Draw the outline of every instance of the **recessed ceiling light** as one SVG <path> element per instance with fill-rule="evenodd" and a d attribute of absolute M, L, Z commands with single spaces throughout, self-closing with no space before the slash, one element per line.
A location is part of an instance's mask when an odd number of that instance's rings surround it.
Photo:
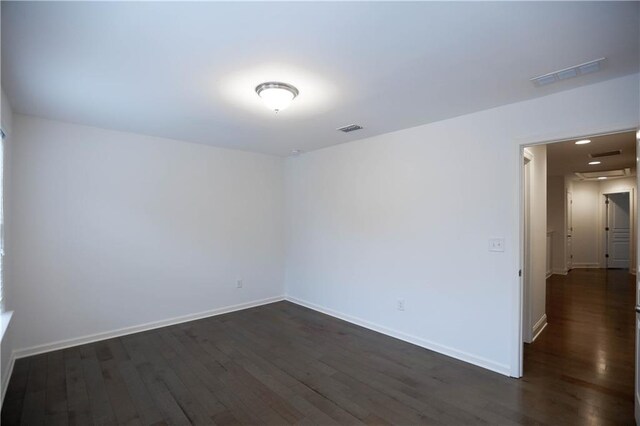
<path fill-rule="evenodd" d="M 598 180 L 605 180 L 608 178 L 605 176 L 602 176 L 598 177 Z"/>
<path fill-rule="evenodd" d="M 597 165 L 602 163 L 599 161 L 592 161 L 587 164 L 592 165 Z"/>
<path fill-rule="evenodd" d="M 582 139 L 584 140 L 579 140 L 575 142 L 576 145 L 580 145 L 587 144 L 591 142 L 591 140 L 587 139 Z"/>
<path fill-rule="evenodd" d="M 280 82 L 266 82 L 259 85 L 255 88 L 256 93 L 262 98 L 268 108 L 275 111 L 276 113 L 288 107 L 294 99 L 298 96 L 299 92 L 297 88 L 289 84 Z"/>

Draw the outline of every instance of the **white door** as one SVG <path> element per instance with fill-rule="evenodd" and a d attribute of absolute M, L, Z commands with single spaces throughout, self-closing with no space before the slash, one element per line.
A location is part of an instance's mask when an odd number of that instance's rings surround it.
<path fill-rule="evenodd" d="M 607 238 L 607 249 L 605 257 L 607 268 L 624 268 L 628 269 L 630 266 L 630 239 L 631 235 L 630 230 L 630 200 L 629 193 L 616 193 L 605 195 L 607 225 L 605 229 Z"/>
<path fill-rule="evenodd" d="M 572 193 L 567 191 L 567 210 L 566 208 L 567 216 L 566 221 L 567 225 L 566 244 L 566 267 L 567 271 L 572 270 L 572 261 L 573 257 L 572 250 L 572 234 L 573 230 L 572 223 Z"/>

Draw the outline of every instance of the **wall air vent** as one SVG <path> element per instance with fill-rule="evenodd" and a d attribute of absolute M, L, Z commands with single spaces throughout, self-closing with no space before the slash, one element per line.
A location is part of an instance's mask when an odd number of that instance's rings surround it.
<path fill-rule="evenodd" d="M 538 87 L 554 83 L 559 81 L 568 79 L 595 72 L 601 70 L 604 62 L 606 58 L 605 57 L 559 70 L 539 76 L 529 79 L 533 84 Z"/>
<path fill-rule="evenodd" d="M 597 153 L 593 153 L 589 154 L 589 157 L 592 158 L 599 158 L 612 156 L 621 155 L 622 151 L 620 150 L 616 150 L 612 151 Z"/>
<path fill-rule="evenodd" d="M 347 133 L 358 130 L 363 129 L 363 127 L 359 125 L 355 124 L 351 124 L 351 125 L 344 126 L 337 129 L 337 130 L 342 132 Z"/>

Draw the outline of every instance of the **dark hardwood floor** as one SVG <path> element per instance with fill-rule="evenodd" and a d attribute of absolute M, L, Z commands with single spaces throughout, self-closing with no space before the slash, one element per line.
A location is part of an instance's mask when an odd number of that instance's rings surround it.
<path fill-rule="evenodd" d="M 581 417 L 593 420 L 596 424 L 615 422 L 634 424 L 635 325 L 635 277 L 624 270 L 588 269 L 575 269 L 566 276 L 554 275 L 547 280 L 547 300 L 546 309 L 549 325 L 533 344 L 525 346 L 525 366 L 523 382 L 540 388 L 557 390 L 567 401 L 576 400 L 579 404 L 567 406 L 567 418 Z"/>
<path fill-rule="evenodd" d="M 486 424 L 633 424 L 633 381 L 634 307 L 633 278 L 622 271 L 574 271 L 566 277 L 554 277 L 548 281 L 548 327 L 535 343 L 525 348 L 525 377 L 517 381 L 283 301 L 279 303 L 17 360 L 2 411 L 2 425 L 61 425 L 320 424 L 450 424 L 463 425 Z"/>

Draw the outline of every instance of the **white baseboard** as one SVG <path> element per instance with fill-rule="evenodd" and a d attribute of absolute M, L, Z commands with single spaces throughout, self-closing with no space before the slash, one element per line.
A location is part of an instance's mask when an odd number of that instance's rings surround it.
<path fill-rule="evenodd" d="M 14 351 L 12 355 L 17 359 L 48 352 L 113 338 L 187 322 L 237 311 L 285 300 L 285 296 L 276 296 L 268 298 L 219 308 L 211 310 L 148 323 L 90 335 L 25 348 Z"/>
<path fill-rule="evenodd" d="M 572 266 L 573 269 L 599 269 L 603 267 L 598 263 L 573 263 Z"/>
<path fill-rule="evenodd" d="M 549 271 L 547 272 L 546 273 L 546 278 L 544 279 L 547 279 L 553 275 L 553 271 Z"/>
<path fill-rule="evenodd" d="M 505 364 L 497 363 L 491 360 L 462 351 L 398 331 L 355 317 L 290 296 L 285 296 L 285 300 L 334 317 L 401 340 L 469 363 L 510 377 L 511 371 L 511 367 Z"/>
<path fill-rule="evenodd" d="M 567 275 L 569 270 L 560 268 L 561 269 L 554 269 L 552 270 L 552 274 L 559 275 Z"/>
<path fill-rule="evenodd" d="M 548 323 L 547 324 L 547 319 L 546 312 L 536 323 L 533 328 L 532 333 L 533 337 L 531 343 L 533 343 L 546 327 Z"/>
<path fill-rule="evenodd" d="M 15 352 L 11 352 L 10 358 L 7 370 L 6 375 L 3 375 L 2 380 L 1 386 L 0 406 L 0 410 L 1 410 L 4 400 L 9 382 L 14 368 L 15 362 Z"/>

